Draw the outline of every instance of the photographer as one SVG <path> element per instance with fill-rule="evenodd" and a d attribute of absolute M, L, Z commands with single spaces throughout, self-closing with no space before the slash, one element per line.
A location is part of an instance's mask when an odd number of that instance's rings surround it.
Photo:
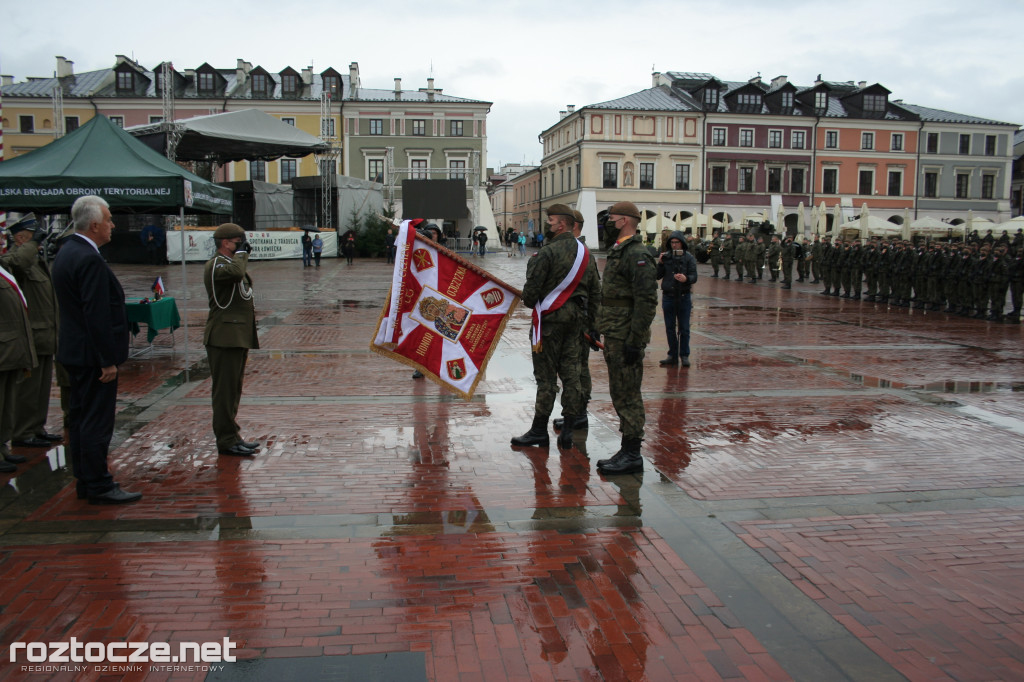
<path fill-rule="evenodd" d="M 663 300 L 662 304 L 669 349 L 667 357 L 658 364 L 662 366 L 675 366 L 680 363 L 685 367 L 689 367 L 689 349 L 691 302 L 691 288 L 698 278 L 696 259 L 689 252 L 682 232 L 676 231 L 669 236 L 668 249 L 661 254 L 657 265 L 656 276 L 661 282 Z"/>

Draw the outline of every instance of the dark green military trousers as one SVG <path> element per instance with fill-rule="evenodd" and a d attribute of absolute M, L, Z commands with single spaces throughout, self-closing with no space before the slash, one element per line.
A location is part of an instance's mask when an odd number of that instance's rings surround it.
<path fill-rule="evenodd" d="M 532 356 L 535 380 L 537 384 L 537 392 L 535 402 L 535 417 L 546 419 L 551 415 L 558 390 L 558 380 L 562 385 L 562 416 L 579 416 L 585 413 L 582 394 L 580 376 L 582 333 L 578 324 L 568 324 L 548 323 L 543 325 L 543 334 L 540 352 L 533 352 Z"/>
<path fill-rule="evenodd" d="M 229 348 L 206 345 L 206 349 L 210 367 L 212 382 L 213 429 L 219 450 L 228 450 L 241 441 L 240 428 L 236 420 L 242 392 L 245 368 L 247 361 L 248 349 L 233 347 Z"/>

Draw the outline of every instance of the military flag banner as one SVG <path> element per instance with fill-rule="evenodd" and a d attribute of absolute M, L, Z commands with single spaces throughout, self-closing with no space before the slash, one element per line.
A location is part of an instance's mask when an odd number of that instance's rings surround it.
<path fill-rule="evenodd" d="M 392 285 L 370 346 L 373 351 L 419 370 L 427 377 L 467 400 L 471 399 L 484 370 L 520 300 L 521 292 L 447 249 L 417 233 L 415 226 L 419 221 L 402 221 L 395 243 L 396 254 Z"/>

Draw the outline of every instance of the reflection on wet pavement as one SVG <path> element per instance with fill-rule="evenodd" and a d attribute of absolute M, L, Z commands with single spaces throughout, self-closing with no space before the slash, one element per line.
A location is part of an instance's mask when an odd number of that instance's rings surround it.
<path fill-rule="evenodd" d="M 691 368 L 659 368 L 666 346 L 659 313 L 645 364 L 645 474 L 603 478 L 593 463 L 618 449 L 619 436 L 602 357 L 591 355 L 594 389 L 587 430 L 575 433 L 575 448 L 511 448 L 507 440 L 530 424 L 534 391 L 525 310 L 512 320 L 473 401 L 464 402 L 367 350 L 391 277 L 383 262 L 361 261 L 348 268 L 329 260 L 315 273 L 288 262 L 254 263 L 261 348 L 251 353 L 238 422 L 266 447 L 253 459 L 218 458 L 210 426 L 210 381 L 201 339 L 207 304 L 197 265 L 189 267 L 188 292 L 180 291 L 180 265 L 161 270 L 190 328 L 122 367 L 112 468 L 125 486 L 145 494 L 141 503 L 120 507 L 93 507 L 76 498 L 63 447 L 15 450 L 30 458 L 0 491 L 0 551 L 3 641 L 234 640 L 247 666 L 229 667 L 218 680 L 279 671 L 275 661 L 292 660 L 292 671 L 344 675 L 385 665 L 387 654 L 408 655 L 403 671 L 430 679 L 738 679 L 765 680 L 1012 679 L 1024 668 L 1024 645 L 1018 635 L 1020 578 L 1012 569 L 1024 560 L 1024 336 L 1020 327 L 824 298 L 802 284 L 790 291 L 702 277 L 694 301 Z M 523 285 L 525 262 L 499 253 L 477 261 L 514 287 Z M 149 290 L 153 268 L 117 266 L 128 294 Z M 193 670 L 152 679 L 204 679 Z M 55 389 L 48 424 L 61 423 Z M 0 678 L 18 678 L 23 672 L 6 665 Z"/>

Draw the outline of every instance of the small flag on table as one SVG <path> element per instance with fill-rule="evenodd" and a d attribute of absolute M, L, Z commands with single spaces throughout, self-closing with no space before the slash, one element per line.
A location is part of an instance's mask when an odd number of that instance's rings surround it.
<path fill-rule="evenodd" d="M 164 286 L 162 281 L 162 277 L 157 277 L 152 286 L 151 289 L 154 294 L 156 299 L 159 300 L 163 295 L 165 291 Z"/>
<path fill-rule="evenodd" d="M 502 282 L 485 271 L 431 240 L 420 236 L 414 228 L 417 221 L 403 221 L 395 242 L 397 252 L 391 290 L 379 320 L 375 336 L 370 345 L 371 350 L 419 370 L 429 378 L 469 401 L 508 321 L 519 303 L 521 292 Z"/>

